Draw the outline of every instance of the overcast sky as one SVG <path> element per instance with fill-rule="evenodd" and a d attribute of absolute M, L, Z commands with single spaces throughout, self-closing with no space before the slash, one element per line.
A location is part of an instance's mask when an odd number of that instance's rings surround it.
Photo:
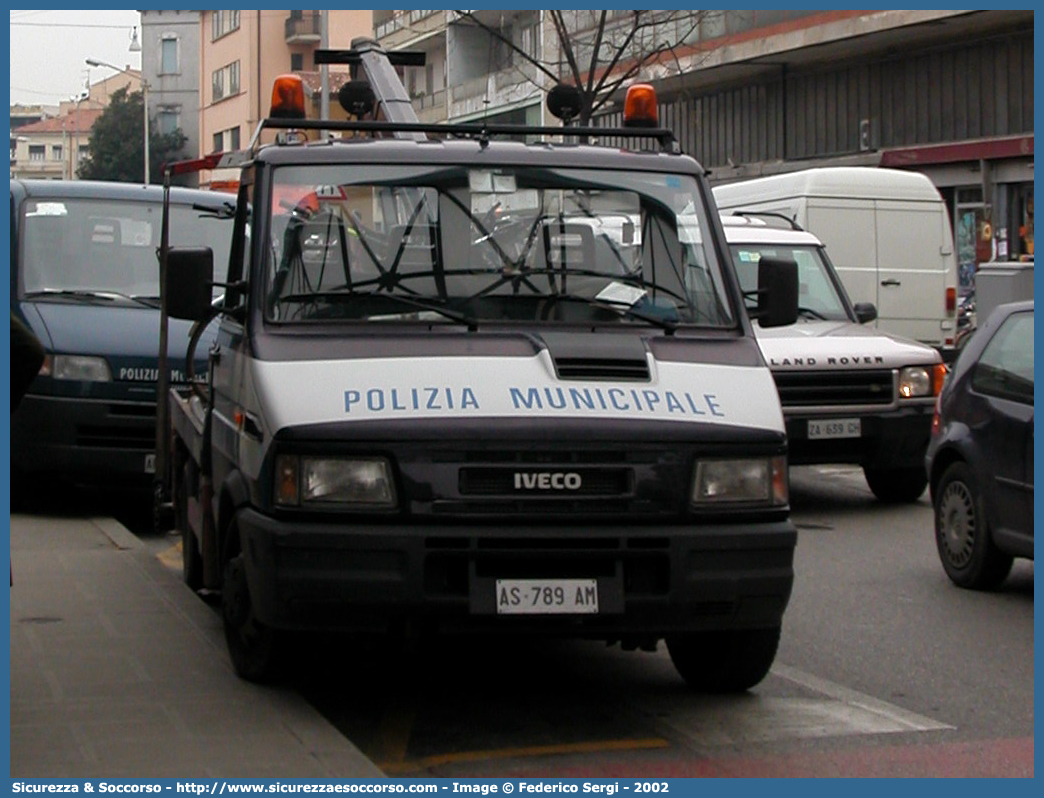
<path fill-rule="evenodd" d="M 128 52 L 133 27 L 137 25 L 140 42 L 140 14 L 137 10 L 93 11 L 63 10 L 10 10 L 10 103 L 57 105 L 60 101 L 72 98 L 82 91 L 89 73 L 90 82 L 95 83 L 113 74 L 113 70 L 86 66 L 85 59 L 89 58 L 110 63 L 123 68 L 141 69 L 141 52 Z"/>

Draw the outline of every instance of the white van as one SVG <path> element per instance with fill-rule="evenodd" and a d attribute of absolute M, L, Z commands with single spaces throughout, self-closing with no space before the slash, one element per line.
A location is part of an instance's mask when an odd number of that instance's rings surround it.
<path fill-rule="evenodd" d="M 738 211 L 768 211 L 782 214 L 822 240 L 852 302 L 872 302 L 878 310 L 877 328 L 935 346 L 948 359 L 953 352 L 956 323 L 957 268 L 951 228 L 945 204 L 931 181 L 921 173 L 866 167 L 816 168 L 717 186 L 712 191 L 723 216 Z"/>

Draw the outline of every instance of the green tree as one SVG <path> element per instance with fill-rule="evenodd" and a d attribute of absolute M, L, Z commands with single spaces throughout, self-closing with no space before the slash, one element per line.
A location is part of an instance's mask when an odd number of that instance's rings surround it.
<path fill-rule="evenodd" d="M 113 92 L 109 105 L 93 124 L 88 145 L 88 158 L 77 168 L 77 175 L 82 179 L 129 182 L 141 182 L 144 174 L 144 118 L 143 97 L 141 92 L 128 93 L 126 87 Z M 180 157 L 186 138 L 180 129 L 166 134 L 157 133 L 150 119 L 150 182 L 157 183 L 162 181 L 162 164 Z"/>

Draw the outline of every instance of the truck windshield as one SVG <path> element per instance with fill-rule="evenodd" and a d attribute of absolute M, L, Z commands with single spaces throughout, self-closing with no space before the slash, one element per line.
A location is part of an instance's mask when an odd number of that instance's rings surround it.
<path fill-rule="evenodd" d="M 102 198 L 48 198 L 24 202 L 20 283 L 25 296 L 74 296 L 112 301 L 153 301 L 159 298 L 159 252 L 162 216 L 162 202 L 121 201 Z M 209 246 L 214 253 L 215 281 L 224 282 L 231 239 L 232 219 L 225 208 L 223 195 L 215 195 L 212 207 L 172 204 L 170 214 L 170 240 L 180 246 Z"/>
<path fill-rule="evenodd" d="M 756 294 L 758 278 L 758 263 L 762 257 L 769 257 L 793 260 L 797 263 L 799 288 L 799 316 L 806 318 L 851 321 L 836 281 L 832 276 L 833 270 L 821 249 L 808 245 L 754 244 L 742 244 L 730 246 L 741 287 L 744 293 L 748 310 L 756 309 Z"/>
<path fill-rule="evenodd" d="M 431 168 L 412 166 L 326 166 L 279 166 L 273 176 L 266 290 L 266 318 L 281 322 L 375 321 L 510 322 L 689 325 L 725 327 L 735 323 L 696 181 L 687 175 L 556 168 Z"/>

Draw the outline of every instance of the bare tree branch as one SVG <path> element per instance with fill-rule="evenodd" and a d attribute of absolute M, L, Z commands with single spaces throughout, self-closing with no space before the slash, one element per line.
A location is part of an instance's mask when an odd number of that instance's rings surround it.
<path fill-rule="evenodd" d="M 549 12 L 557 34 L 561 51 L 565 56 L 573 76 L 573 84 L 579 88 L 582 80 L 581 71 L 572 48 L 570 37 L 563 18 L 561 11 L 553 10 Z"/>
<path fill-rule="evenodd" d="M 550 10 L 545 12 L 552 25 L 557 42 L 557 65 L 550 56 L 543 60 L 523 50 L 500 31 L 479 19 L 471 11 L 456 11 L 458 17 L 476 26 L 507 47 L 552 82 L 570 82 L 579 89 L 581 110 L 576 122 L 581 125 L 589 124 L 595 113 L 603 108 L 627 82 L 631 81 L 653 62 L 669 53 L 680 76 L 682 69 L 681 59 L 676 51 L 699 27 L 708 11 L 659 11 L 637 10 L 612 18 L 607 10 L 589 10 L 581 22 L 581 11 Z M 689 20 L 686 32 L 675 31 L 670 38 L 657 41 L 653 38 L 666 25 L 678 26 L 683 19 Z M 546 89 L 531 74 L 519 69 L 525 80 L 540 90 Z"/>

